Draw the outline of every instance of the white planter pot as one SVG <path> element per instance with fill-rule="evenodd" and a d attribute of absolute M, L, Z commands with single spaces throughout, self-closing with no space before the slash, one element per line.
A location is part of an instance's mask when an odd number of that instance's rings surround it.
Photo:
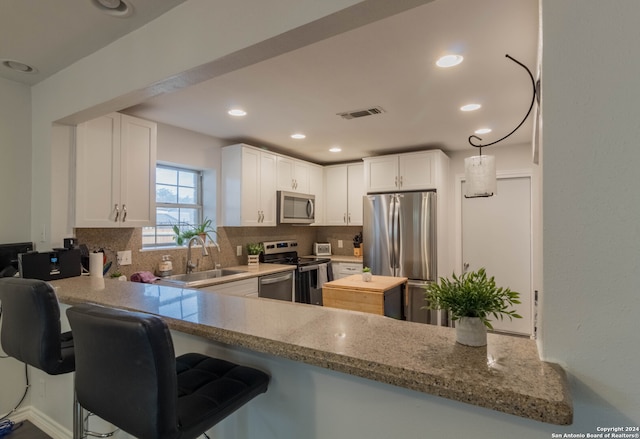
<path fill-rule="evenodd" d="M 370 272 L 363 272 L 362 275 L 362 280 L 365 282 L 371 282 L 372 280 L 372 273 Z"/>
<path fill-rule="evenodd" d="M 462 317 L 456 321 L 456 341 L 462 345 L 473 346 L 487 346 L 487 332 L 486 327 L 479 317 Z"/>
<path fill-rule="evenodd" d="M 255 266 L 259 265 L 259 255 L 248 255 L 248 265 L 251 266 Z"/>

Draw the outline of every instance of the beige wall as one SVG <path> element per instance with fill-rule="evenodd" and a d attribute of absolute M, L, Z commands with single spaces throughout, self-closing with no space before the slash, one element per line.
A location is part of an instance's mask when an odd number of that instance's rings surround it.
<path fill-rule="evenodd" d="M 0 243 L 30 241 L 31 193 L 31 96 L 30 87 L 0 78 L 0 203 Z"/>

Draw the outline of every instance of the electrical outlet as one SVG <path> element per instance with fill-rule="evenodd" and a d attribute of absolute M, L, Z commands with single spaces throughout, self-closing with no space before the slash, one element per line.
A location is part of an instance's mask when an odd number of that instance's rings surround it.
<path fill-rule="evenodd" d="M 118 265 L 122 266 L 127 265 L 131 265 L 132 263 L 132 257 L 131 250 L 127 250 L 125 251 L 118 251 L 117 254 L 117 261 Z"/>
<path fill-rule="evenodd" d="M 343 248 L 343 240 L 338 240 L 338 248 Z"/>
<path fill-rule="evenodd" d="M 243 246 L 239 245 L 237 247 L 237 256 L 242 256 L 242 247 Z"/>

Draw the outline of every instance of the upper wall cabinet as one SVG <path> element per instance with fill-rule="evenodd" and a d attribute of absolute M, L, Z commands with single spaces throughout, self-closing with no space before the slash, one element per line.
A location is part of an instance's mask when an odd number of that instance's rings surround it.
<path fill-rule="evenodd" d="M 298 160 L 283 156 L 277 156 L 277 190 L 296 192 L 306 194 L 310 193 L 310 166 L 308 163 Z"/>
<path fill-rule="evenodd" d="M 76 132 L 76 168 L 75 227 L 139 227 L 155 225 L 155 176 L 157 129 L 155 123 L 118 113 L 113 113 L 78 125 Z"/>
<path fill-rule="evenodd" d="M 276 155 L 244 144 L 238 144 L 222 148 L 222 186 L 223 226 L 276 226 Z"/>
<path fill-rule="evenodd" d="M 441 150 L 431 150 L 411 153 L 368 158 L 363 159 L 365 166 L 365 185 L 367 193 L 395 191 L 406 191 L 436 189 L 439 184 L 439 173 L 446 162 L 446 157 Z"/>
<path fill-rule="evenodd" d="M 363 164 L 360 163 L 356 164 L 325 166 L 325 225 L 363 225 L 363 197 L 365 194 L 363 172 Z"/>

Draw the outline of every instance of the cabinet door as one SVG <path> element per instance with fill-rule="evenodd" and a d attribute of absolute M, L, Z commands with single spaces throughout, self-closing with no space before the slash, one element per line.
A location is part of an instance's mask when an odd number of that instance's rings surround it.
<path fill-rule="evenodd" d="M 364 174 L 364 164 L 358 164 L 356 165 L 347 165 L 348 176 L 347 184 L 348 194 L 348 211 L 347 220 L 349 225 L 363 225 L 363 196 L 365 195 Z"/>
<path fill-rule="evenodd" d="M 396 155 L 382 157 L 370 158 L 365 159 L 365 192 L 369 193 L 374 192 L 393 191 L 398 190 L 399 186 L 398 165 L 398 156 Z"/>
<path fill-rule="evenodd" d="M 294 160 L 285 157 L 277 156 L 277 190 L 288 191 L 292 191 L 295 189 L 294 178 Z"/>
<path fill-rule="evenodd" d="M 325 223 L 328 225 L 347 225 L 347 167 L 343 165 L 338 166 L 333 166 L 325 167 L 325 197 L 326 201 L 325 208 Z"/>
<path fill-rule="evenodd" d="M 277 158 L 277 190 L 295 192 L 309 194 L 309 165 L 301 161 L 285 157 L 279 156 Z"/>
<path fill-rule="evenodd" d="M 295 187 L 295 191 L 301 193 L 306 194 L 310 194 L 310 167 L 308 164 L 301 162 L 295 162 L 293 170 L 293 176 Z"/>
<path fill-rule="evenodd" d="M 258 225 L 263 226 L 276 226 L 276 220 L 276 155 L 265 153 L 260 153 L 260 178 L 255 181 L 259 181 L 259 188 L 255 188 L 260 195 L 260 202 L 261 220 Z"/>
<path fill-rule="evenodd" d="M 425 152 L 405 154 L 399 156 L 399 177 L 400 189 L 404 191 L 414 190 L 435 189 L 435 156 L 433 152 Z"/>
<path fill-rule="evenodd" d="M 76 208 L 75 227 L 118 227 L 119 223 L 115 221 L 115 206 L 120 204 L 120 123 L 119 114 L 114 113 L 78 125 L 76 132 Z"/>
<path fill-rule="evenodd" d="M 121 227 L 139 227 L 155 225 L 156 207 L 155 196 L 156 136 L 157 136 L 155 123 L 125 115 L 121 115 L 121 149 L 120 160 L 121 166 L 120 177 Z"/>
<path fill-rule="evenodd" d="M 252 226 L 256 226 L 260 225 L 261 214 L 260 212 L 261 208 L 260 203 L 261 191 L 259 187 L 260 183 L 261 159 L 261 152 L 248 148 L 242 148 L 241 193 L 241 223 L 233 225 Z"/>

